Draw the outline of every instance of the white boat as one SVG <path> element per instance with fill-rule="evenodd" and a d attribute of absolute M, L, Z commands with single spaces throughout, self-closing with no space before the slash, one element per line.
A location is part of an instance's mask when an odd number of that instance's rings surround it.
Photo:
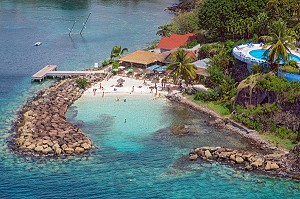
<path fill-rule="evenodd" d="M 33 45 L 35 46 L 39 46 L 43 43 L 41 42 L 37 42 Z"/>

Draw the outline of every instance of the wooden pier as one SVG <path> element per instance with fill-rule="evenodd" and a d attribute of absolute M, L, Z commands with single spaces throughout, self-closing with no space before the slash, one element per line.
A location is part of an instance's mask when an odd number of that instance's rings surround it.
<path fill-rule="evenodd" d="M 48 72 L 53 71 L 54 71 L 58 68 L 57 67 L 56 65 L 47 65 L 32 76 L 32 81 L 43 81 L 46 77 Z"/>
<path fill-rule="evenodd" d="M 99 71 L 55 71 L 57 70 L 57 66 L 55 65 L 48 65 L 46 66 L 32 76 L 32 81 L 42 81 L 47 77 L 54 77 L 52 78 L 61 77 L 70 77 L 79 76 L 83 76 L 91 74 L 98 74 L 106 72 L 102 70 L 101 71 L 97 70 Z"/>

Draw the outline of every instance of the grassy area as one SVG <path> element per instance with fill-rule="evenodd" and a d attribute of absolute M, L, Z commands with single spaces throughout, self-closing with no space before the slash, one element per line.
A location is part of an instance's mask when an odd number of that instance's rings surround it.
<path fill-rule="evenodd" d="M 275 145 L 277 145 L 290 150 L 291 149 L 292 149 L 298 144 L 293 143 L 292 140 L 287 139 L 283 139 L 273 134 L 269 133 L 262 133 L 264 134 L 260 134 L 262 138 Z"/>
<path fill-rule="evenodd" d="M 187 96 L 187 100 L 188 99 L 198 104 L 206 106 L 210 109 L 218 113 L 222 116 L 225 116 L 230 115 L 230 110 L 228 108 L 218 104 L 214 104 L 213 102 L 207 102 L 200 100 L 201 101 L 195 100 L 194 99 L 194 95 L 190 95 L 192 96 Z"/>

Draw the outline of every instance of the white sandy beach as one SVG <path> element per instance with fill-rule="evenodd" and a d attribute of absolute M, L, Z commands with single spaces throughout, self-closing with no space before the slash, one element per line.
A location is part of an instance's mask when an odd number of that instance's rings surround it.
<path fill-rule="evenodd" d="M 93 85 L 88 89 L 85 92 L 82 97 L 103 97 L 107 96 L 116 95 L 152 95 L 153 97 L 157 97 L 162 96 L 168 93 L 166 87 L 163 91 L 162 88 L 161 83 L 157 83 L 157 95 L 156 93 L 156 89 L 152 89 L 149 87 L 153 87 L 156 85 L 150 81 L 146 81 L 138 79 L 130 78 L 116 75 L 107 80 L 104 80 Z M 117 80 L 121 78 L 125 80 L 122 87 L 118 87 L 118 82 Z M 95 95 L 93 89 L 97 89 L 95 93 Z M 104 88 L 99 88 L 101 83 L 101 86 Z M 104 96 L 103 95 L 104 92 Z"/>

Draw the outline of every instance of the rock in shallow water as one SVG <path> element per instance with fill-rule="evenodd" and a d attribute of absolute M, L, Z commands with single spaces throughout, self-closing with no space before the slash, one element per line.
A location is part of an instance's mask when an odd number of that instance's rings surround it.
<path fill-rule="evenodd" d="M 234 166 L 236 165 L 238 168 L 242 168 L 248 171 L 255 170 L 268 174 L 273 175 L 284 177 L 290 177 L 296 179 L 300 179 L 300 173 L 298 170 L 299 165 L 295 164 L 298 160 L 298 155 L 287 154 L 279 156 L 277 155 L 275 156 L 271 154 L 267 155 L 268 156 L 256 153 L 250 153 L 246 151 L 229 149 L 224 147 L 202 147 L 200 148 L 196 148 L 192 150 L 189 156 L 189 161 L 194 161 L 200 158 L 205 160 L 209 160 L 208 159 L 230 164 Z"/>

